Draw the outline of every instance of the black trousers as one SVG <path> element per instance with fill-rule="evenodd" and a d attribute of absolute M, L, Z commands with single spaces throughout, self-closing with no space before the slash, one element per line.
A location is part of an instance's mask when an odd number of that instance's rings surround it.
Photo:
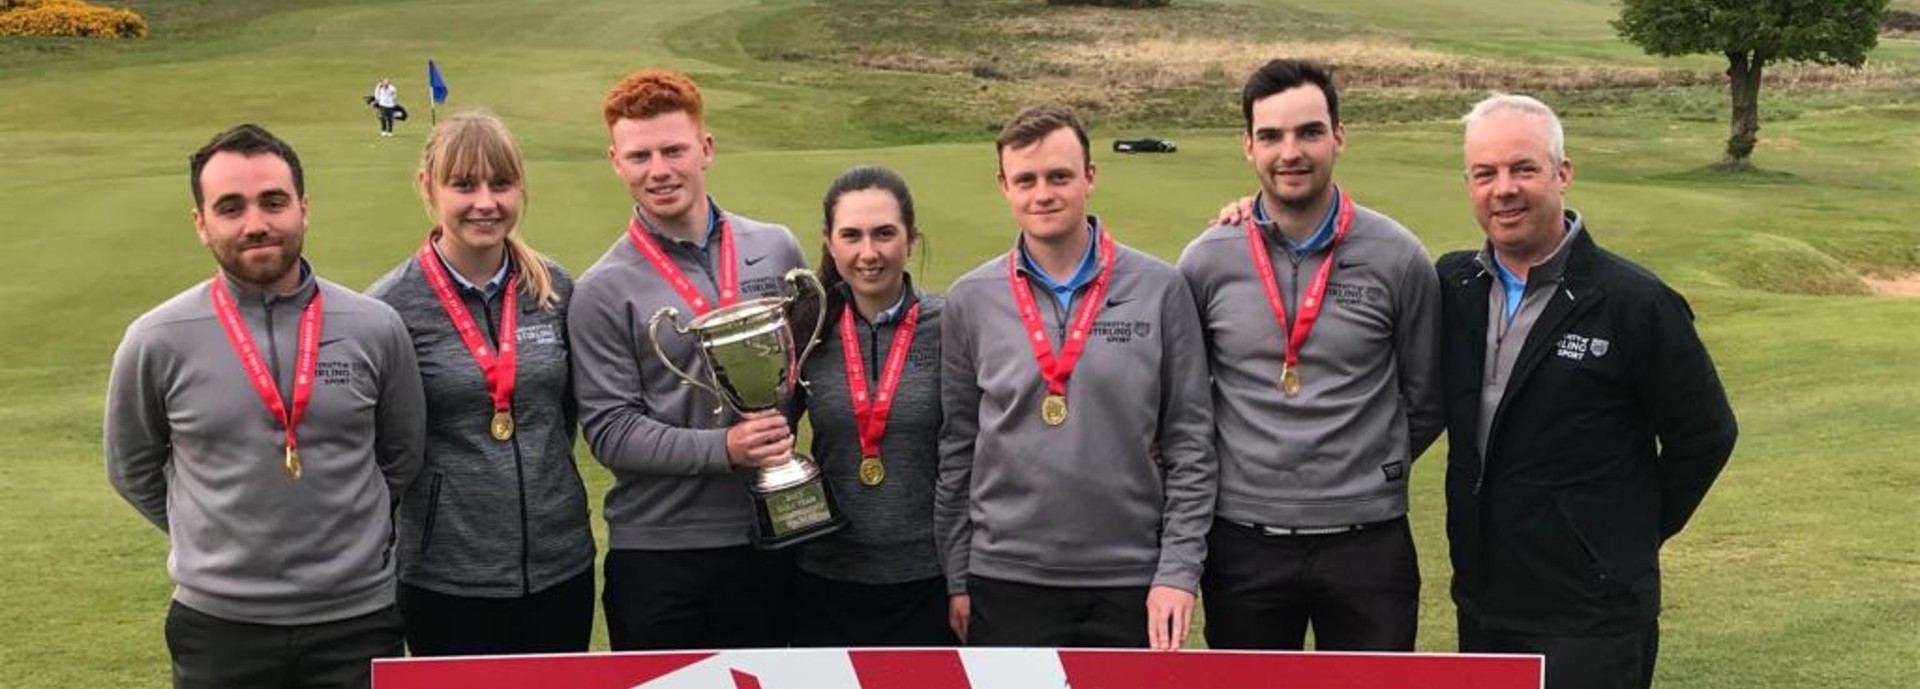
<path fill-rule="evenodd" d="M 1540 654 L 1546 656 L 1546 689 L 1646 689 L 1651 688 L 1658 650 L 1658 624 L 1656 620 L 1639 629 L 1619 634 L 1592 636 L 1559 636 L 1513 633 L 1486 629 L 1467 613 L 1458 615 L 1460 651 L 1464 653 L 1511 653 Z"/>
<path fill-rule="evenodd" d="M 594 571 L 590 569 L 548 589 L 513 598 L 486 598 L 448 595 L 401 583 L 398 602 L 403 616 L 408 650 L 414 656 L 478 655 L 583 652 L 588 650 L 593 619 L 594 593 Z"/>
<path fill-rule="evenodd" d="M 392 132 L 395 119 L 395 109 L 386 107 L 377 107 L 380 124 L 380 128 L 382 132 Z"/>
<path fill-rule="evenodd" d="M 1271 536 L 1259 529 L 1217 519 L 1208 535 L 1209 554 L 1201 585 L 1208 647 L 1219 649 L 1304 650 L 1307 628 L 1312 627 L 1316 650 L 1413 651 L 1419 612 L 1420 583 L 1416 553 L 1407 521 L 1404 517 L 1348 533 L 1313 536 Z"/>
<path fill-rule="evenodd" d="M 603 600 L 611 649 L 618 651 L 783 647 L 789 644 L 789 590 L 793 565 L 789 553 L 760 551 L 748 546 L 713 549 L 660 551 L 612 550 L 606 555 Z"/>
<path fill-rule="evenodd" d="M 173 684 L 178 689 L 284 688 L 289 689 L 367 688 L 371 682 L 371 660 L 380 657 L 399 657 L 402 653 L 402 622 L 396 606 L 349 619 L 305 625 L 270 625 L 226 620 L 194 610 L 177 602 L 171 604 L 165 623 L 165 635 L 172 659 Z"/>
<path fill-rule="evenodd" d="M 971 609 L 968 645 L 979 646 L 1144 648 L 1148 646 L 1146 603 L 1148 587 L 1074 588 L 1041 586 L 973 576 L 968 581 Z"/>
<path fill-rule="evenodd" d="M 947 622 L 949 597 L 944 576 L 893 584 L 876 585 L 839 581 L 796 570 L 794 574 L 793 601 L 793 645 L 810 647 L 879 647 L 892 646 L 943 647 L 960 645 Z"/>

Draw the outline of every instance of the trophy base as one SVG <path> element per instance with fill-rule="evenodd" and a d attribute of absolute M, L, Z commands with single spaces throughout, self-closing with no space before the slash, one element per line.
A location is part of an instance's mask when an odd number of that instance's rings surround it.
<path fill-rule="evenodd" d="M 830 489 L 813 463 L 797 453 L 787 464 L 761 471 L 749 486 L 756 513 L 756 528 L 753 543 L 756 548 L 764 550 L 779 550 L 838 531 L 846 524 Z"/>

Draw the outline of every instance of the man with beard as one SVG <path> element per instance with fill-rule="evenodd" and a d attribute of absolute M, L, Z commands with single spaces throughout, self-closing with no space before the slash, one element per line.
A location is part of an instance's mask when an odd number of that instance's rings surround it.
<path fill-rule="evenodd" d="M 317 277 L 300 255 L 309 218 L 300 159 L 287 144 L 256 125 L 241 125 L 217 136 L 189 158 L 196 230 L 221 267 L 219 273 L 134 320 L 114 357 L 104 423 L 104 454 L 111 485 L 145 517 L 172 538 L 169 570 L 176 586 L 165 627 L 175 687 L 366 687 L 372 658 L 400 655 L 403 631 L 396 605 L 391 518 L 394 502 L 420 466 L 424 421 L 423 395 L 413 347 L 400 317 L 388 306 Z"/>
<path fill-rule="evenodd" d="M 1418 239 L 1394 220 L 1357 204 L 1347 190 L 1331 184 L 1333 168 L 1346 140 L 1331 75 L 1315 64 L 1277 59 L 1256 70 L 1243 89 L 1244 149 L 1262 187 L 1244 221 L 1213 225 L 1189 245 L 1178 262 L 1199 304 L 1211 365 L 1221 483 L 1202 585 L 1210 648 L 1302 650 L 1309 626 L 1320 650 L 1410 651 L 1414 648 L 1420 581 L 1406 510 L 1410 465 L 1439 434 L 1442 424 L 1437 363 L 1439 289 L 1429 258 Z"/>
<path fill-rule="evenodd" d="M 787 228 L 723 211 L 709 194 L 705 176 L 715 151 L 714 138 L 704 127 L 704 104 L 697 85 L 679 73 L 645 70 L 628 75 L 610 90 L 602 105 L 610 136 L 608 159 L 634 201 L 626 225 L 604 255 L 578 279 L 569 316 L 575 386 L 585 438 L 596 459 L 612 471 L 615 483 L 605 500 L 609 550 L 605 560 L 603 601 L 609 638 L 615 651 L 782 646 L 788 641 L 786 588 L 793 562 L 787 553 L 757 550 L 749 544 L 756 519 L 750 494 L 735 473 L 781 463 L 791 453 L 793 438 L 785 418 L 777 410 L 743 416 L 716 410 L 716 399 L 683 383 L 658 362 L 647 328 L 649 317 L 665 305 L 691 318 L 743 300 L 781 295 L 783 273 L 806 264 L 798 244 Z M 662 329 L 660 347 L 683 370 L 705 371 L 695 338 Z"/>

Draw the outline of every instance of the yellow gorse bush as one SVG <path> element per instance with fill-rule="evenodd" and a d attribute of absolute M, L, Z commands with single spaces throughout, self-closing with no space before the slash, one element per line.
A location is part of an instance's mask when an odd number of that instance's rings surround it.
<path fill-rule="evenodd" d="M 131 37 L 144 37 L 147 33 L 147 26 L 143 18 L 132 10 L 99 6 L 76 0 L 0 0 L 0 36 L 65 36 L 110 38 Z"/>

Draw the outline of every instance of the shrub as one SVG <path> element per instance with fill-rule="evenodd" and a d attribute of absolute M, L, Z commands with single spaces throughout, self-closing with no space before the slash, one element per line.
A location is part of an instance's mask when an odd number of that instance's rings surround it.
<path fill-rule="evenodd" d="M 76 0 L 0 0 L 0 36 L 63 36 L 108 38 L 143 37 L 147 34 L 147 25 L 140 15 L 132 10 L 99 6 Z"/>

